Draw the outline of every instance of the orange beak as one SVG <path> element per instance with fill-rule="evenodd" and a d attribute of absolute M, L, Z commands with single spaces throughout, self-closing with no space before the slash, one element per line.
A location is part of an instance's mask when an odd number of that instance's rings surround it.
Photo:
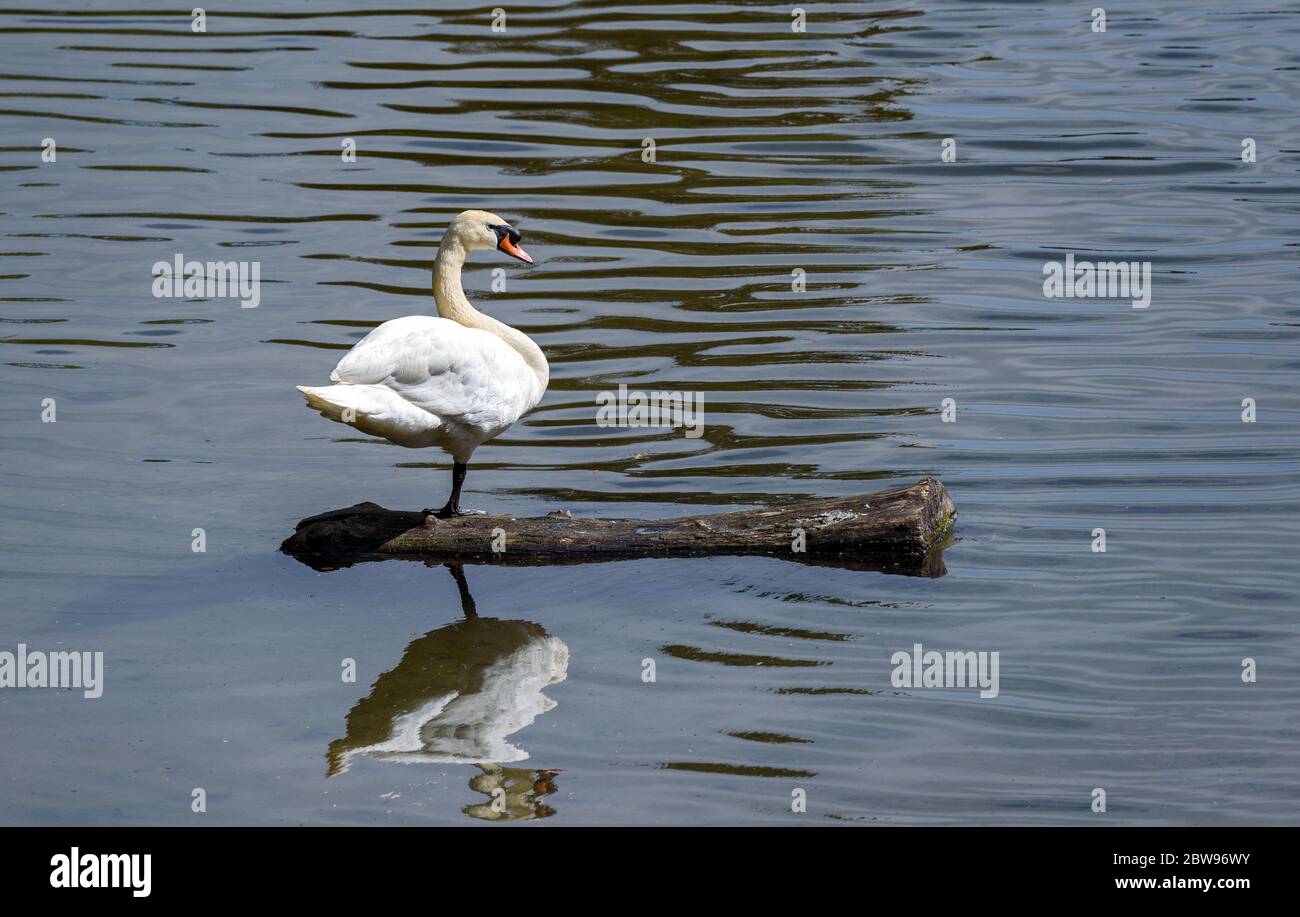
<path fill-rule="evenodd" d="M 498 249 L 507 254 L 519 260 L 529 264 L 533 264 L 534 260 L 530 255 L 517 245 L 511 235 L 502 235 L 498 245 Z"/>

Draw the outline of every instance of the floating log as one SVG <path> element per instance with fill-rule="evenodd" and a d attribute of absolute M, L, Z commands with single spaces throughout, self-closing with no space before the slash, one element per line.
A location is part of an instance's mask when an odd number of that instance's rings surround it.
<path fill-rule="evenodd" d="M 491 563 L 521 565 L 568 564 L 654 557 L 688 557 L 734 555 L 765 555 L 803 563 L 935 577 L 946 573 L 940 553 L 948 543 L 956 510 L 942 483 L 929 476 L 908 487 L 859 496 L 818 499 L 743 511 L 651 521 L 575 517 L 563 510 L 538 518 L 473 515 L 444 520 L 424 513 L 389 510 L 368 502 L 303 519 L 280 549 L 318 569 L 332 569 L 366 561 L 400 558 L 445 564 Z"/>

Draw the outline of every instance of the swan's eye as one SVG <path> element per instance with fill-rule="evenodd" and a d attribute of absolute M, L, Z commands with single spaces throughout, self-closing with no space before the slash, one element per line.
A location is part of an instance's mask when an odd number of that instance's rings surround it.
<path fill-rule="evenodd" d="M 493 230 L 497 238 L 499 246 L 503 238 L 509 238 L 513 243 L 517 245 L 521 239 L 520 232 L 507 224 L 489 224 L 489 228 Z"/>

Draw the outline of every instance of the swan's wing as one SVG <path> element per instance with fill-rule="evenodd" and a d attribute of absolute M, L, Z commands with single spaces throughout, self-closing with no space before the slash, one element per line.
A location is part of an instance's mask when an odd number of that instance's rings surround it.
<path fill-rule="evenodd" d="M 361 384 L 375 384 L 381 382 L 388 373 L 394 349 L 393 342 L 414 332 L 427 331 L 436 334 L 447 325 L 462 327 L 442 317 L 422 316 L 408 316 L 385 322 L 373 329 L 346 353 L 331 374 L 330 381 L 338 383 Z"/>
<path fill-rule="evenodd" d="M 384 323 L 369 334 L 341 360 L 331 377 L 344 384 L 375 384 L 385 386 L 415 406 L 448 421 L 455 421 L 487 429 L 508 425 L 527 409 L 536 385 L 535 377 L 517 352 L 497 336 L 483 330 L 467 328 L 444 318 L 415 316 Z"/>

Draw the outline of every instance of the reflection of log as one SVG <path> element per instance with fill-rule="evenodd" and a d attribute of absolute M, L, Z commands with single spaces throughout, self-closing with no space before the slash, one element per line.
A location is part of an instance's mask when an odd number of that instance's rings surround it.
<path fill-rule="evenodd" d="M 346 566 L 356 562 L 401 557 L 438 563 L 562 564 L 637 558 L 733 555 L 763 555 L 816 564 L 938 577 L 945 572 L 939 552 L 946 545 L 956 511 L 943 485 L 934 478 L 925 478 L 909 487 L 861 496 L 819 499 L 746 511 L 654 521 L 574 518 L 562 511 L 540 518 L 480 515 L 443 520 L 417 512 L 400 512 L 365 503 L 303 519 L 281 549 L 320 569 Z M 796 550 L 799 531 L 803 532 L 804 551 Z"/>

